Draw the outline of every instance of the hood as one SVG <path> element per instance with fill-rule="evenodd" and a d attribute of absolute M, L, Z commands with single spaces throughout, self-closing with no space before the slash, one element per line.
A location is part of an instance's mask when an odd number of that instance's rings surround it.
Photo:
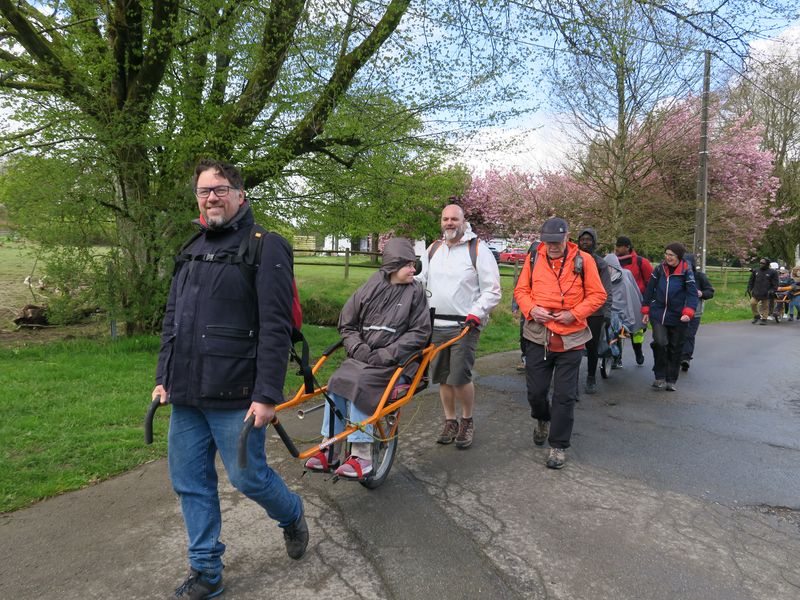
<path fill-rule="evenodd" d="M 597 240 L 597 236 L 596 231 L 592 228 L 583 228 L 578 234 L 576 241 L 580 239 L 584 234 L 588 234 L 592 237 L 593 241 L 591 247 L 589 251 L 590 253 L 594 253 L 596 248 Z"/>
<path fill-rule="evenodd" d="M 684 254 L 683 260 L 687 262 L 694 272 L 696 269 L 696 262 L 695 255 L 692 253 L 688 253 Z"/>
<path fill-rule="evenodd" d="M 614 253 L 609 253 L 603 258 L 608 266 L 620 272 L 622 269 L 619 259 Z"/>
<path fill-rule="evenodd" d="M 412 243 L 408 238 L 390 238 L 384 245 L 382 260 L 382 265 L 380 270 L 387 274 L 398 271 L 402 267 L 410 262 L 416 262 L 416 257 Z"/>
<path fill-rule="evenodd" d="M 608 253 L 604 258 L 607 265 L 611 270 L 610 272 L 612 283 L 618 281 L 622 277 L 622 273 L 623 269 L 619 262 L 619 258 L 613 253 Z"/>

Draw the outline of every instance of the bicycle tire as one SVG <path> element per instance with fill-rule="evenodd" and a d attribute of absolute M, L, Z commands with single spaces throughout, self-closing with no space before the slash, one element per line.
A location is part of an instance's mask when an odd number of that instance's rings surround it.
<path fill-rule="evenodd" d="M 610 377 L 611 369 L 611 365 L 613 361 L 613 357 L 602 357 L 600 361 L 600 372 L 602 379 L 607 379 Z"/>
<path fill-rule="evenodd" d="M 384 483 L 391 469 L 397 452 L 398 440 L 399 410 L 382 417 L 374 426 L 374 436 L 378 439 L 372 445 L 373 472 L 358 483 L 369 489 L 376 489 Z"/>

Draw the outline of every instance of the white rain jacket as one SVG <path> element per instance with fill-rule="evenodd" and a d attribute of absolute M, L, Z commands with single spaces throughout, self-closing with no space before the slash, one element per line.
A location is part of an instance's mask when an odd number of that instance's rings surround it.
<path fill-rule="evenodd" d="M 476 266 L 473 267 L 467 242 L 477 237 L 467 222 L 465 232 L 457 244 L 451 247 L 444 241 L 429 260 L 428 251 L 423 254 L 421 272 L 415 278 L 423 283 L 429 295 L 428 303 L 439 314 L 466 316 L 470 314 L 477 316 L 481 321 L 481 326 L 485 326 L 492 310 L 501 301 L 501 291 L 499 269 L 491 251 L 485 242 L 478 241 Z M 459 326 L 456 321 L 435 319 L 434 327 L 444 327 Z"/>

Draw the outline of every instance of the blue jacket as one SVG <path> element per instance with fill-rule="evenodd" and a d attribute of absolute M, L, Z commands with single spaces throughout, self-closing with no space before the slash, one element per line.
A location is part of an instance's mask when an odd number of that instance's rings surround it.
<path fill-rule="evenodd" d="M 182 264 L 173 279 L 165 314 L 156 380 L 166 388 L 170 403 L 210 408 L 239 409 L 249 407 L 251 400 L 267 404 L 281 404 L 292 330 L 293 274 L 293 259 L 290 245 L 278 234 L 270 233 L 264 237 L 260 262 L 253 284 L 245 279 L 238 265 L 202 260 L 201 257 L 236 253 L 243 238 L 248 236 L 254 221 L 251 209 L 245 204 L 231 221 L 219 230 L 203 229 L 203 234 L 185 250 L 197 259 Z"/>
<path fill-rule="evenodd" d="M 671 274 L 665 262 L 655 268 L 648 282 L 643 296 L 642 307 L 642 313 L 650 315 L 651 322 L 656 322 L 666 325 L 673 326 L 679 324 L 682 315 L 686 315 L 691 319 L 694 315 L 698 302 L 697 289 L 693 271 L 686 261 L 681 260 Z"/>

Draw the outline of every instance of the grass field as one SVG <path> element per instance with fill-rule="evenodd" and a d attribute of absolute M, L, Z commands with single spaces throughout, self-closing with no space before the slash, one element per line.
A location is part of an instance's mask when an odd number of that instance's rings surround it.
<path fill-rule="evenodd" d="M 0 409 L 4 415 L 0 425 L 0 512 L 15 510 L 37 500 L 88 485 L 165 455 L 169 409 L 162 408 L 156 416 L 154 445 L 146 446 L 143 441 L 142 421 L 152 390 L 158 344 L 156 335 L 109 340 L 106 326 L 90 330 L 107 332 L 99 338 L 51 341 L 59 332 L 68 331 L 74 336 L 77 329 L 30 331 L 16 337 L 8 333 L 8 325 L 1 324 L 6 333 L 0 336 Z M 350 294 L 373 273 L 372 269 L 352 267 L 348 281 L 343 279 L 343 266 L 297 265 L 296 274 L 304 305 L 314 298 L 319 306 L 309 309 L 334 314 Z M 20 306 L 30 302 L 30 292 L 21 282 L 30 272 L 34 260 L 25 244 L 4 242 L 0 244 L 0 307 Z M 503 298 L 480 340 L 479 356 L 518 348 L 518 326 L 510 312 L 514 267 L 502 267 Z M 727 288 L 711 274 L 718 296 L 707 304 L 704 321 L 709 322 L 749 318 L 749 307 L 742 283 L 729 282 Z M 338 338 L 335 328 L 308 324 L 303 327 L 314 355 Z M 285 389 L 289 396 L 300 386 L 300 379 L 291 365 Z M 323 382 L 339 363 L 342 356 L 334 356 L 320 377 Z M 332 263 L 327 257 L 313 262 Z"/>

